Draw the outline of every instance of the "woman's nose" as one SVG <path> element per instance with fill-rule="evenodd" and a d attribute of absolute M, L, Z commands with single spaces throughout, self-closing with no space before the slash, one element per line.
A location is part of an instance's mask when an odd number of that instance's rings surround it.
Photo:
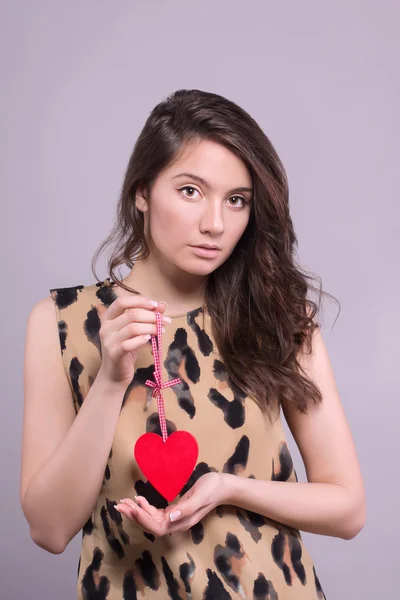
<path fill-rule="evenodd" d="M 203 232 L 208 231 L 216 234 L 218 233 L 222 233 L 224 229 L 223 214 L 222 208 L 219 206 L 210 205 L 205 211 L 202 218 L 201 223 L 201 228 Z"/>

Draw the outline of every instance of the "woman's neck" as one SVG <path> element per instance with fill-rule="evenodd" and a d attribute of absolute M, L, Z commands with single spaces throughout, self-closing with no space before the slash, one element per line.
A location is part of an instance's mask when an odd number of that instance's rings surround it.
<path fill-rule="evenodd" d="M 122 280 L 124 284 L 150 299 L 158 301 L 163 301 L 167 303 L 166 315 L 171 316 L 184 314 L 203 305 L 204 299 L 204 290 L 207 277 L 204 277 L 181 272 L 172 274 L 167 272 L 173 269 L 163 268 L 148 259 L 137 260 L 134 265 L 129 274 Z M 118 295 L 129 294 L 124 290 L 120 289 Z"/>

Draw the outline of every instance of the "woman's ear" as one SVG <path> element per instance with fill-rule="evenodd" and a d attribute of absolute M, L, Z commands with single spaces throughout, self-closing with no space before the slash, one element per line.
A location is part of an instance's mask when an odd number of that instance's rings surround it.
<path fill-rule="evenodd" d="M 135 205 L 138 210 L 142 212 L 146 212 L 148 209 L 148 204 L 144 190 L 142 188 L 138 188 L 135 197 Z"/>

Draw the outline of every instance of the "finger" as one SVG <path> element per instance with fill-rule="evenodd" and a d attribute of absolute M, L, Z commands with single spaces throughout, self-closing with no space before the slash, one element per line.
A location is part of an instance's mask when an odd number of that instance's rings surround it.
<path fill-rule="evenodd" d="M 137 505 L 133 508 L 129 507 L 129 509 L 131 512 L 135 520 L 138 524 L 146 533 L 155 535 L 145 518 L 143 518 L 145 514 L 143 510 L 142 513 L 139 513 Z"/>
<path fill-rule="evenodd" d="M 143 509 L 140 506 L 136 505 L 134 509 L 135 516 L 140 526 L 146 531 L 156 536 L 160 536 L 164 535 L 167 531 L 167 526 L 163 517 L 159 514 L 155 515 L 150 515 Z"/>
<path fill-rule="evenodd" d="M 114 506 L 115 509 L 129 519 L 135 521 L 135 516 L 132 510 L 128 505 L 122 504 L 118 504 Z"/>
<path fill-rule="evenodd" d="M 158 334 L 158 327 L 156 323 L 156 315 L 148 311 L 152 320 L 146 320 L 146 322 L 139 320 L 131 320 L 134 319 L 139 319 L 139 317 L 126 315 L 118 318 L 126 320 L 125 325 L 122 321 L 118 323 L 116 319 L 112 324 L 108 325 L 108 331 L 111 337 L 110 344 L 119 347 L 123 347 L 124 350 L 131 350 L 136 348 L 137 341 L 136 338 L 146 335 L 155 336 Z M 164 325 L 167 326 L 172 319 L 160 315 L 161 319 L 161 325 L 162 333 L 166 332 Z M 103 334 L 105 334 L 105 330 L 103 330 Z M 130 347 L 133 343 L 133 348 Z"/>
<path fill-rule="evenodd" d="M 127 296 L 118 296 L 109 306 L 105 313 L 103 314 L 102 321 L 112 320 L 121 315 L 128 309 L 137 308 L 143 308 L 149 310 L 153 310 L 159 304 L 155 305 L 153 300 L 138 294 L 139 295 Z"/>
<path fill-rule="evenodd" d="M 122 503 L 114 507 L 128 518 L 139 526 L 147 533 L 152 534 L 156 533 L 144 523 L 143 519 L 137 513 L 136 509 L 131 507 L 127 502 Z"/>
<path fill-rule="evenodd" d="M 134 510 L 138 508 L 142 509 L 150 516 L 155 517 L 159 515 L 158 509 L 150 504 L 148 502 L 144 497 L 135 496 L 136 503 L 130 498 L 125 498 L 121 501 L 127 505 Z"/>
<path fill-rule="evenodd" d="M 139 496 L 135 496 L 135 499 L 140 507 L 144 510 L 151 516 L 157 517 L 161 517 L 163 516 L 160 510 L 155 507 L 149 503 L 145 497 Z"/>
<path fill-rule="evenodd" d="M 194 514 L 203 507 L 203 503 L 199 504 L 198 498 L 191 497 L 185 500 L 185 497 L 183 496 L 176 505 L 173 504 L 168 507 L 165 512 L 167 518 L 173 521 L 179 519 L 181 520 Z"/>
<path fill-rule="evenodd" d="M 127 325 L 131 323 L 156 324 L 156 317 L 155 312 L 159 312 L 162 318 L 162 325 L 169 324 L 169 320 L 163 313 L 165 309 L 162 303 L 160 307 L 154 308 L 140 308 L 138 307 L 125 310 L 124 313 L 115 318 L 113 322 L 116 331 L 120 330 Z"/>
<path fill-rule="evenodd" d="M 169 518 L 167 521 L 168 525 L 167 533 L 174 533 L 180 531 L 186 531 L 198 523 L 208 512 L 201 508 L 194 513 L 184 518 L 182 518 L 175 522 L 169 522 Z"/>
<path fill-rule="evenodd" d="M 156 310 L 162 314 L 164 314 L 167 307 L 168 306 L 166 302 L 162 301 L 160 301 L 159 303 L 158 301 L 158 305 L 156 309 Z"/>
<path fill-rule="evenodd" d="M 153 521 L 161 522 L 161 518 L 156 508 L 147 503 L 152 510 L 150 512 L 141 507 L 138 503 L 135 503 L 132 499 L 128 498 L 123 499 L 124 504 L 128 506 L 138 520 L 144 525 L 149 526 Z"/>

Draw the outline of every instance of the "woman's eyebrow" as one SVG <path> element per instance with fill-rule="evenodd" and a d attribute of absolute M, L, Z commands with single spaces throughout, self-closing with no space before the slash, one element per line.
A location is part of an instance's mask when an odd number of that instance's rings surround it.
<path fill-rule="evenodd" d="M 185 173 L 180 173 L 174 176 L 173 179 L 184 176 L 192 179 L 197 181 L 205 187 L 209 189 L 211 188 L 211 187 L 210 183 L 206 181 L 206 180 L 199 176 L 191 173 L 183 172 Z M 253 188 L 242 186 L 241 187 L 237 187 L 229 191 L 228 193 L 239 192 L 248 192 L 253 193 Z"/>

